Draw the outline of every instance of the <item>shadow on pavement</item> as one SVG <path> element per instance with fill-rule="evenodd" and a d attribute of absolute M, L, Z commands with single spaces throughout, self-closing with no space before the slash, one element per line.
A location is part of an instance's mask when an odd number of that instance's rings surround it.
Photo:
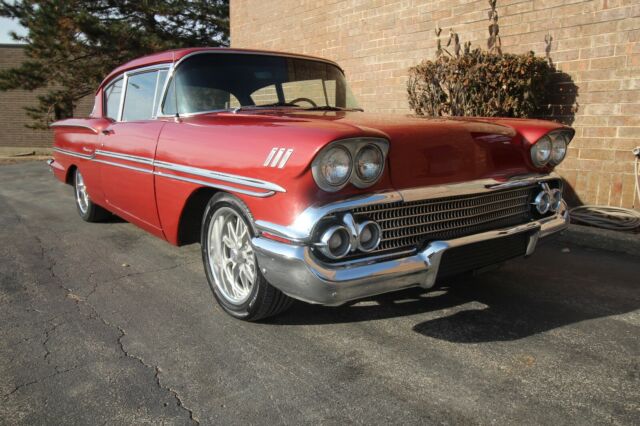
<path fill-rule="evenodd" d="M 301 325 L 360 322 L 399 317 L 411 317 L 420 321 L 411 328 L 421 335 L 457 343 L 473 343 L 515 340 L 567 325 L 591 319 L 626 313 L 640 308 L 640 287 L 637 283 L 637 258 L 609 254 L 603 257 L 600 252 L 579 249 L 567 254 L 561 253 L 560 246 L 545 246 L 544 251 L 529 259 L 516 260 L 500 270 L 480 276 L 463 276 L 428 292 L 418 288 L 384 295 L 347 306 L 332 308 L 297 303 L 287 314 L 272 320 L 271 324 Z"/>

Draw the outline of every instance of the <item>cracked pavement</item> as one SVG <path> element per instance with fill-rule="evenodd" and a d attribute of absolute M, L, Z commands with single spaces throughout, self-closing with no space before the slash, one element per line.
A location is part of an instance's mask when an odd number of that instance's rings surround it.
<path fill-rule="evenodd" d="M 284 316 L 254 325 L 229 318 L 215 305 L 203 274 L 198 245 L 176 248 L 117 218 L 106 224 L 84 224 L 75 211 L 71 188 L 54 180 L 43 163 L 0 166 L 0 424 L 112 424 L 133 423 L 200 424 L 399 423 L 637 424 L 640 419 L 640 290 L 638 258 L 592 250 L 546 243 L 533 258 L 514 261 L 488 275 L 458 279 L 433 292 L 410 290 L 338 308 L 327 308 L 297 303 Z"/>

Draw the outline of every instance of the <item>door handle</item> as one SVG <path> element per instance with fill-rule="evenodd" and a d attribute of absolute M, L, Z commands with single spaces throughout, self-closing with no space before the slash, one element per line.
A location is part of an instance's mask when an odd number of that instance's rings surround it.
<path fill-rule="evenodd" d="M 102 129 L 102 134 L 107 135 L 111 135 L 115 133 L 114 130 L 110 129 L 104 129 L 103 131 Z"/>

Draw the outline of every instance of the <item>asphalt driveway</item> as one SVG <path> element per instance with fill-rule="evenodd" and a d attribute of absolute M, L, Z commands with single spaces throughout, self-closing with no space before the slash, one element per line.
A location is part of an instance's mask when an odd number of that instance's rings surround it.
<path fill-rule="evenodd" d="M 325 308 L 298 303 L 285 316 L 255 325 L 233 320 L 215 306 L 204 277 L 197 245 L 176 248 L 118 219 L 106 224 L 86 224 L 77 216 L 70 187 L 56 182 L 43 163 L 0 166 L 0 424 L 82 424 L 163 423 L 241 424 L 358 423 L 639 424 L 640 418 L 640 258 L 551 244 L 541 247 L 533 258 L 515 261 L 490 275 L 458 280 L 434 292 L 409 291 L 339 308 Z"/>

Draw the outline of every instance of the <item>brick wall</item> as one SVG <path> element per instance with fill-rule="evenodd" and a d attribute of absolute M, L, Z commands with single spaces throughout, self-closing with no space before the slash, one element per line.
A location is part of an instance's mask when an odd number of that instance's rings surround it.
<path fill-rule="evenodd" d="M 532 50 L 541 55 L 545 52 L 545 35 L 552 34 L 550 58 L 570 79 L 564 84 L 577 90 L 577 114 L 562 118 L 572 123 L 577 132 L 566 159 L 559 170 L 583 203 L 631 207 L 634 200 L 634 185 L 632 148 L 640 145 L 640 0 L 497 0 L 503 52 L 521 53 Z M 333 59 L 342 65 L 356 96 L 366 111 L 408 113 L 406 90 L 407 69 L 425 58 L 433 58 L 436 44 L 434 29 L 438 24 L 445 36 L 451 27 L 459 34 L 462 42 L 471 41 L 474 47 L 486 46 L 488 1 L 484 0 L 456 0 L 422 1 L 396 0 L 287 0 L 273 1 L 231 0 L 231 41 L 233 47 L 258 48 L 310 54 Z"/>
<path fill-rule="evenodd" d="M 50 130 L 35 130 L 24 127 L 33 120 L 27 116 L 24 107 L 37 105 L 37 96 L 47 92 L 42 90 L 31 91 L 21 90 L 13 90 L 6 92 L 0 91 L 0 147 L 50 147 L 52 143 L 52 135 Z M 25 58 L 23 47 L 19 45 L 0 45 L 0 70 L 19 66 Z M 93 106 L 93 99 L 89 97 L 80 101 L 77 110 L 77 116 L 86 116 L 90 113 Z"/>

